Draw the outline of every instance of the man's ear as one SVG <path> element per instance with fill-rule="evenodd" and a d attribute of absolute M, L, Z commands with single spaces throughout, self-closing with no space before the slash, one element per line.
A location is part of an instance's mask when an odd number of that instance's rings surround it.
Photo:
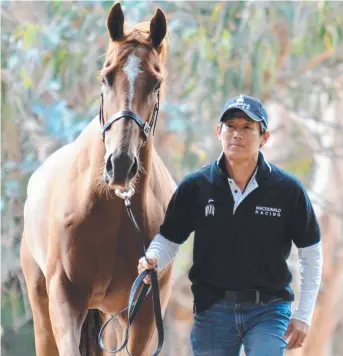
<path fill-rule="evenodd" d="M 221 137 L 222 123 L 221 124 L 217 124 L 216 127 L 217 136 L 220 141 L 221 141 Z"/>
<path fill-rule="evenodd" d="M 270 133 L 271 132 L 267 131 L 262 135 L 263 138 L 262 142 L 260 146 L 261 147 L 265 145 L 269 139 L 270 137 Z"/>

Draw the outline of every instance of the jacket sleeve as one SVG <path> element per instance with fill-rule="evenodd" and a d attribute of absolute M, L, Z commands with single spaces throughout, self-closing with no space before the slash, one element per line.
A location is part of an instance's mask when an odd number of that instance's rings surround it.
<path fill-rule="evenodd" d="M 193 214 L 194 208 L 191 203 L 195 200 L 192 191 L 192 182 L 185 180 L 183 180 L 172 196 L 167 209 L 164 220 L 160 228 L 160 234 L 170 241 L 179 244 L 181 244 L 186 241 L 189 236 L 194 230 L 194 223 Z"/>
<path fill-rule="evenodd" d="M 317 297 L 320 286 L 322 273 L 323 259 L 322 246 L 320 241 L 318 244 L 304 248 L 299 248 L 298 252 L 300 267 L 300 293 L 298 305 L 293 315 L 293 318 L 303 321 L 310 326 L 315 307 Z"/>
<path fill-rule="evenodd" d="M 290 228 L 291 232 L 291 238 L 295 244 L 299 248 L 303 248 L 311 246 L 318 243 L 321 239 L 320 233 L 320 229 L 315 213 L 308 195 L 304 187 L 300 183 L 296 190 L 296 192 L 293 211 L 291 215 Z"/>

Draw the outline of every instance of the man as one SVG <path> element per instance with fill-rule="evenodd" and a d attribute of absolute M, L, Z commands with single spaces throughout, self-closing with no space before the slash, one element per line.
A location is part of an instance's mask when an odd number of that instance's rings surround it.
<path fill-rule="evenodd" d="M 147 252 L 148 261 L 141 257 L 137 272 L 152 268 L 163 269 L 175 256 L 181 245 L 194 230 L 193 264 L 189 272 L 194 298 L 194 322 L 191 334 L 193 355 L 208 355 L 225 356 L 238 355 L 243 344 L 247 356 L 283 356 L 285 349 L 301 348 L 308 332 L 321 279 L 322 255 L 319 226 L 309 198 L 301 182 L 292 175 L 265 161 L 260 149 L 269 139 L 267 112 L 259 100 L 245 95 L 241 95 L 228 101 L 217 128 L 217 134 L 222 146 L 222 152 L 218 160 L 185 177 L 171 199 L 160 232 L 153 240 Z M 290 285 L 292 277 L 286 262 L 290 253 L 292 242 L 297 246 L 301 272 L 300 300 L 296 310 L 291 317 L 291 302 L 295 299 Z M 151 283 L 147 277 L 146 283 Z"/>

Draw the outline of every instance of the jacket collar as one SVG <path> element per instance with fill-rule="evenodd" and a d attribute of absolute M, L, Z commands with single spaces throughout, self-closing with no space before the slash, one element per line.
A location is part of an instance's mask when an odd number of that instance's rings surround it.
<path fill-rule="evenodd" d="M 272 172 L 272 169 L 270 165 L 265 159 L 263 154 L 260 150 L 259 153 L 257 165 L 257 169 L 256 178 L 259 184 L 262 180 L 263 180 L 268 178 L 270 173 Z M 220 156 L 219 157 L 216 162 L 217 171 L 221 177 L 225 179 L 230 178 L 225 166 L 225 159 L 224 152 L 221 152 Z"/>

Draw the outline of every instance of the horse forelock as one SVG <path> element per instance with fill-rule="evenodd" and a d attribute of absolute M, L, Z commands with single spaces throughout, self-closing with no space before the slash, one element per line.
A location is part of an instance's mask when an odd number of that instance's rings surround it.
<path fill-rule="evenodd" d="M 165 63 L 167 55 L 167 38 L 165 38 L 157 49 L 153 45 L 149 37 L 150 30 L 149 29 L 149 22 L 142 22 L 133 27 L 131 30 L 126 33 L 122 41 L 110 42 L 107 52 L 104 69 L 106 71 L 110 71 L 114 65 L 124 66 L 126 57 L 132 52 L 132 50 L 138 47 L 144 47 L 148 49 L 151 56 L 155 55 L 159 58 L 160 66 L 159 75 L 163 81 L 167 75 L 165 68 Z M 111 59 L 115 56 L 117 58 L 114 64 Z M 150 60 L 150 57 L 147 59 Z"/>

